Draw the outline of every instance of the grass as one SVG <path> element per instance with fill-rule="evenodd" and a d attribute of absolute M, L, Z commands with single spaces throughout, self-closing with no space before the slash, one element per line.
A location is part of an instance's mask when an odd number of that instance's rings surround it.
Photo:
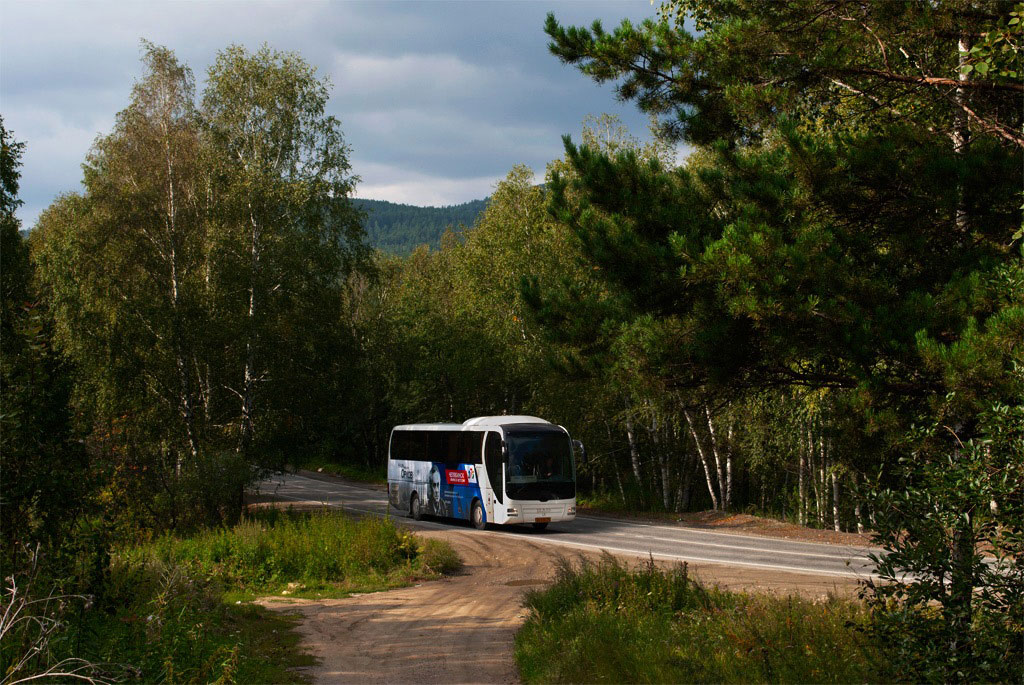
<path fill-rule="evenodd" d="M 867 619 L 863 607 L 852 602 L 831 598 L 820 603 L 791 597 L 754 596 L 705 587 L 688 577 L 686 565 L 663 571 L 652 564 L 633 570 L 606 556 L 600 563 L 562 563 L 554 586 L 528 593 L 525 602 L 532 613 L 516 637 L 516 657 L 524 682 L 653 682 L 874 682 L 887 680 L 885 666 L 858 627 Z"/>
<path fill-rule="evenodd" d="M 179 566 L 192 575 L 216 581 L 226 587 L 228 600 L 248 599 L 261 595 L 286 593 L 298 597 L 343 597 L 355 592 L 370 592 L 405 586 L 415 580 L 431 578 L 458 570 L 461 562 L 448 544 L 437 540 L 422 542 L 413 534 L 399 530 L 389 519 L 375 517 L 353 518 L 342 513 L 325 511 L 306 513 L 289 511 L 267 510 L 232 527 L 205 531 L 187 538 L 166 536 L 131 553 Z"/>

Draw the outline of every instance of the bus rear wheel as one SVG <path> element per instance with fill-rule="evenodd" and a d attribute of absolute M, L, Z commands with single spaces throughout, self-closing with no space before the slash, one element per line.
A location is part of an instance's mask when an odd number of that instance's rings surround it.
<path fill-rule="evenodd" d="M 422 520 L 423 514 L 422 504 L 419 497 L 416 493 L 413 493 L 410 502 L 410 509 L 409 516 L 416 521 Z"/>
<path fill-rule="evenodd" d="M 547 528 L 548 524 L 548 522 L 533 522 L 532 525 L 535 530 L 543 530 Z"/>
<path fill-rule="evenodd" d="M 472 505 L 471 510 L 471 521 L 474 527 L 479 530 L 484 530 L 487 525 L 484 518 L 483 508 L 479 500 L 475 500 Z"/>

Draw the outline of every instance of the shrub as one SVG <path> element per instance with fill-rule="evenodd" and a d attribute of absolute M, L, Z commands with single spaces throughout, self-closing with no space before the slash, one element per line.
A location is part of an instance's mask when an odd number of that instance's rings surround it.
<path fill-rule="evenodd" d="M 424 568 L 443 575 L 450 575 L 461 571 L 463 567 L 463 562 L 454 549 L 447 542 L 435 539 L 426 539 L 419 549 L 420 560 Z"/>

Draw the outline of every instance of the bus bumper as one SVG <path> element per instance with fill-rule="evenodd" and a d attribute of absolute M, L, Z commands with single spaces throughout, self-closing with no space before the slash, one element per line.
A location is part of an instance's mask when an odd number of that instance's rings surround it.
<path fill-rule="evenodd" d="M 562 501 L 552 501 L 547 502 L 527 501 L 518 501 L 510 502 L 507 511 L 507 523 L 523 523 L 573 521 L 576 516 L 576 505 L 574 500 Z"/>

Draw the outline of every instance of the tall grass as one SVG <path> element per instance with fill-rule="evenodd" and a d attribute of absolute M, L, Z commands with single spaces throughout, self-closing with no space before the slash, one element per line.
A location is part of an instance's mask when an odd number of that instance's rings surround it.
<path fill-rule="evenodd" d="M 298 584 L 299 594 L 335 589 L 341 592 L 377 590 L 406 584 L 411 578 L 456 570 L 458 557 L 442 565 L 435 561 L 445 545 L 433 545 L 421 551 L 421 544 L 413 534 L 399 530 L 390 520 L 374 517 L 355 519 L 338 512 L 295 513 L 270 510 L 231 527 L 208 530 L 187 538 L 166 536 L 137 551 L 144 555 L 186 569 L 190 574 L 220 582 L 229 588 L 252 593 L 281 591 Z"/>
<path fill-rule="evenodd" d="M 532 614 L 516 637 L 516 657 L 525 682 L 826 682 L 847 683 L 886 680 L 886 672 L 875 651 L 857 628 L 865 619 L 864 609 L 854 603 L 833 598 L 817 602 L 788 597 L 754 596 L 705 587 L 690 578 L 685 566 L 662 570 L 651 564 L 633 570 L 608 557 L 597 563 L 561 564 L 555 584 L 546 590 L 528 592 L 525 602 Z"/>

